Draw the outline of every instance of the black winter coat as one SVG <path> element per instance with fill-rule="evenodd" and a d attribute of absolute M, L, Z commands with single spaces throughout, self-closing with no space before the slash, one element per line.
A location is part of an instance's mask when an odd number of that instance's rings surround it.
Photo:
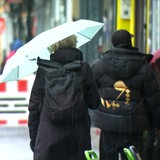
<path fill-rule="evenodd" d="M 97 110 L 93 112 L 93 124 L 96 126 L 109 132 L 120 133 L 139 133 L 150 127 L 155 127 L 160 128 L 160 94 L 154 73 L 152 69 L 149 64 L 150 57 L 145 54 L 138 52 L 138 50 L 134 48 L 133 49 L 117 48 L 113 48 L 108 50 L 100 60 L 94 64 L 92 66 L 101 99 L 101 104 Z"/>
<path fill-rule="evenodd" d="M 84 153 L 85 150 L 91 149 L 90 128 L 90 118 L 88 112 L 86 118 L 81 119 L 73 123 L 67 123 L 63 124 L 63 123 L 59 124 L 50 122 L 47 116 L 46 107 L 43 102 L 45 95 L 45 88 L 44 83 L 45 85 L 44 70 L 46 61 L 43 66 L 43 61 L 42 59 L 40 64 L 43 68 L 39 67 L 36 76 L 34 84 L 31 93 L 29 104 L 29 122 L 28 124 L 31 141 L 30 145 L 34 153 L 34 160 L 85 160 Z M 100 99 L 97 88 L 96 89 L 96 84 L 93 78 L 93 74 L 91 69 L 88 64 L 82 62 L 82 66 L 81 71 L 83 75 L 84 81 L 84 95 L 84 99 L 87 107 L 92 109 L 96 109 L 100 103 Z M 53 54 L 52 54 L 48 63 L 52 63 L 52 60 L 65 64 L 72 61 L 77 60 L 82 60 L 82 54 L 80 50 L 73 48 L 62 48 L 57 51 Z M 61 100 L 61 97 L 58 98 Z M 39 60 L 38 63 L 39 65 Z"/>

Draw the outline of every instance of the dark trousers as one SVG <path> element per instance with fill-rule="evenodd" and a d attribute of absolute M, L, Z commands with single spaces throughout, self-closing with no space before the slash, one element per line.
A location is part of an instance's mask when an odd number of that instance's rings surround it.
<path fill-rule="evenodd" d="M 151 130 L 149 131 L 148 131 L 145 137 L 145 143 L 143 157 L 145 160 L 160 160 L 160 136 L 156 136 L 155 131 L 156 130 Z"/>
<path fill-rule="evenodd" d="M 101 130 L 100 141 L 100 160 L 118 160 L 118 153 L 121 153 L 122 158 L 125 159 L 126 159 L 125 154 L 124 156 L 123 148 L 126 147 L 131 146 L 129 145 L 134 145 L 138 151 L 140 155 L 142 155 L 143 145 L 143 134 L 123 134 L 109 133 L 103 130 Z"/>

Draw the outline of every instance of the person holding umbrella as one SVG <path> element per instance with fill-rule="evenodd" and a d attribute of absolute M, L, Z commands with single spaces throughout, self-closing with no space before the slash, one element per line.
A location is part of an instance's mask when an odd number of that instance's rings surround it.
<path fill-rule="evenodd" d="M 37 64 L 38 64 L 38 68 L 33 86 L 31 93 L 29 104 L 29 121 L 28 123 L 30 138 L 31 139 L 30 144 L 32 150 L 34 154 L 34 160 L 85 160 L 84 150 L 91 150 L 90 122 L 90 118 L 88 112 L 88 108 L 92 109 L 96 109 L 100 103 L 100 98 L 97 90 L 92 71 L 90 67 L 87 63 L 83 62 L 83 56 L 80 50 L 75 48 L 76 46 L 77 40 L 75 35 L 72 35 L 50 46 L 49 48 L 52 54 L 50 56 L 50 60 L 44 60 L 39 58 Z M 72 94 L 70 91 L 70 86 L 68 86 L 68 82 L 72 83 L 76 77 L 76 83 L 82 84 L 75 87 L 80 90 Z M 68 88 L 63 92 L 63 86 L 65 89 L 65 83 Z M 51 88 L 58 85 L 60 87 L 55 87 L 52 91 Z M 47 84 L 52 84 L 50 89 Z M 49 98 L 49 93 L 53 96 Z M 65 80 L 65 77 L 69 77 L 69 78 Z M 77 74 L 77 77 L 72 76 Z"/>
<path fill-rule="evenodd" d="M 102 58 L 92 65 L 92 69 L 95 77 L 101 99 L 101 104 L 97 110 L 93 111 L 92 116 L 93 125 L 101 129 L 100 138 L 100 160 L 118 160 L 118 153 L 121 152 L 124 147 L 127 147 L 132 145 L 135 146 L 142 157 L 143 160 L 143 151 L 144 147 L 143 134 L 145 130 L 153 129 L 159 130 L 160 126 L 160 90 L 159 90 L 155 75 L 149 63 L 152 57 L 153 56 L 139 52 L 138 49 L 132 46 L 132 35 L 126 30 L 121 29 L 113 33 L 112 40 L 113 48 L 105 52 Z"/>

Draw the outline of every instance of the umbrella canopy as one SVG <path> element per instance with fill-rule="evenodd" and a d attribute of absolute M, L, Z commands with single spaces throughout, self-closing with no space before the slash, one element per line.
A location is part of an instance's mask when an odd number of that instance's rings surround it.
<path fill-rule="evenodd" d="M 76 35 L 77 39 L 77 48 L 83 45 L 91 40 L 102 27 L 104 23 L 95 22 L 95 21 L 80 19 L 82 20 L 68 22 L 51 29 L 41 33 L 17 50 L 15 54 L 8 60 L 4 68 L 1 79 L 1 82 L 12 81 L 18 80 L 36 71 L 38 67 L 37 64 L 37 59 L 38 55 L 41 58 L 45 59 L 49 59 L 50 57 L 50 53 L 48 49 L 49 46 L 71 35 Z"/>
<path fill-rule="evenodd" d="M 160 48 L 158 51 L 157 49 L 154 53 L 153 51 L 153 58 L 151 59 L 151 63 L 155 63 L 159 58 L 160 60 Z"/>
<path fill-rule="evenodd" d="M 153 51 L 153 56 L 150 62 L 152 67 L 156 73 L 158 78 L 160 78 L 160 48 L 158 51 L 157 49 L 154 53 Z M 159 83 L 159 80 L 158 81 Z"/>

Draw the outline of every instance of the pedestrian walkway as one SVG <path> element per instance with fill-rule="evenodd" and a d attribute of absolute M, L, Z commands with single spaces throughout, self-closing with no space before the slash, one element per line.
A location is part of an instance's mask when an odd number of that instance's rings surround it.
<path fill-rule="evenodd" d="M 91 140 L 92 146 L 92 150 L 96 152 L 97 155 L 99 155 L 99 135 L 100 133 L 98 129 L 97 128 L 93 128 L 92 126 L 91 131 Z"/>

